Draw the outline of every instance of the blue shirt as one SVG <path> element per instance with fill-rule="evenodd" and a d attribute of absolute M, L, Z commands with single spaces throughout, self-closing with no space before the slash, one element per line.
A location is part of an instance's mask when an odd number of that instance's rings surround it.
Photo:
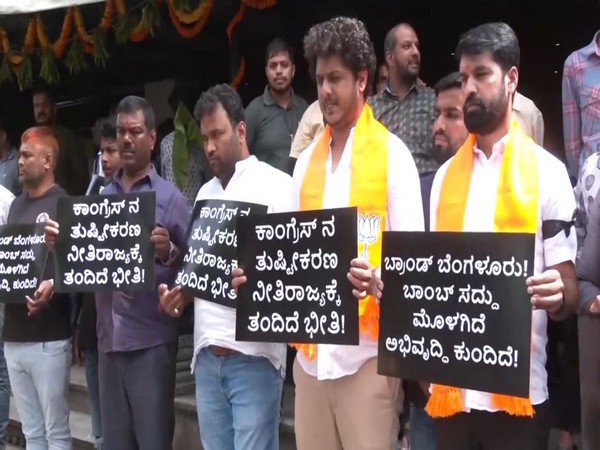
<path fill-rule="evenodd" d="M 105 353 L 118 351 L 123 352 L 145 349 L 173 342 L 177 339 L 178 320 L 170 317 L 159 307 L 158 286 L 162 283 L 173 286 L 177 273 L 176 265 L 170 267 L 163 265 L 157 257 L 155 263 L 155 288 L 148 292 L 129 293 L 118 291 L 97 292 L 96 295 L 98 350 Z M 184 253 L 186 246 L 185 238 L 191 215 L 185 198 L 175 186 L 158 175 L 153 166 L 148 174 L 132 186 L 129 192 L 143 192 L 154 191 L 156 195 L 156 223 L 169 230 L 170 240 Z M 102 192 L 102 195 L 119 194 L 125 193 L 121 181 L 124 169 L 120 169 Z"/>
<path fill-rule="evenodd" d="M 20 195 L 21 189 L 18 177 L 18 155 L 17 151 L 13 146 L 9 152 L 6 159 L 0 159 L 0 184 L 2 185 L 10 191 L 16 196 Z"/>

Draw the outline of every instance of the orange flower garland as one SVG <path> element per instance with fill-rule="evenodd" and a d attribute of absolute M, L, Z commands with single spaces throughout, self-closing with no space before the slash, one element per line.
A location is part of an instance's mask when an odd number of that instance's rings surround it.
<path fill-rule="evenodd" d="M 62 57 L 64 53 L 72 31 L 73 15 L 73 8 L 69 7 L 65 16 L 59 37 L 55 43 L 50 43 L 48 37 L 45 32 L 43 23 L 38 13 L 36 16 L 36 27 L 38 40 L 43 49 L 50 48 L 56 58 Z"/>
<path fill-rule="evenodd" d="M 245 74 L 245 59 L 242 55 L 238 71 L 234 78 L 230 83 L 230 85 L 233 89 L 237 89 L 243 78 Z"/>
<path fill-rule="evenodd" d="M 197 7 L 192 11 L 181 11 L 175 8 L 174 4 L 174 0 L 167 0 L 169 5 L 172 9 L 178 20 L 178 21 L 188 25 L 192 24 L 200 20 L 206 12 L 207 5 L 205 1 L 200 1 Z"/>
<path fill-rule="evenodd" d="M 199 19 L 192 27 L 188 27 L 178 18 L 178 11 L 174 8 L 172 0 L 168 0 L 167 3 L 170 17 L 173 24 L 181 36 L 185 38 L 193 38 L 200 32 L 206 23 L 207 20 L 214 5 L 214 0 L 202 0 L 199 6 L 194 12 L 194 14 L 199 14 Z M 201 9 L 201 14 L 197 11 Z"/>
<path fill-rule="evenodd" d="M 234 30 L 237 25 L 242 21 L 245 14 L 246 8 L 246 4 L 241 2 L 240 7 L 229 23 L 226 30 L 229 42 L 231 45 Z"/>

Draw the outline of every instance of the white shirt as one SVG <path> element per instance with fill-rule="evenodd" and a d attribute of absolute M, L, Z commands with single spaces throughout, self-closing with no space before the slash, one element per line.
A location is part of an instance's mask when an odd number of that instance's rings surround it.
<path fill-rule="evenodd" d="M 289 204 L 291 189 L 291 177 L 263 162 L 259 162 L 255 155 L 236 163 L 235 172 L 224 190 L 221 182 L 215 177 L 202 186 L 197 195 L 196 200 L 213 199 L 247 202 L 258 204 L 267 205 L 269 213 L 287 211 Z M 236 313 L 235 309 L 195 297 L 194 352 L 191 367 L 193 372 L 195 365 L 196 356 L 201 349 L 210 345 L 215 345 L 231 349 L 247 355 L 265 357 L 285 376 L 286 345 L 279 343 L 260 343 L 236 341 L 235 336 Z"/>
<path fill-rule="evenodd" d="M 535 240 L 534 273 L 540 274 L 551 266 L 567 261 L 575 261 L 577 245 L 576 234 L 573 229 L 568 238 L 563 230 L 556 237 L 543 241 L 541 232 L 542 222 L 546 220 L 571 220 L 575 209 L 575 201 L 565 166 L 547 151 L 536 145 L 535 150 L 538 163 L 539 196 L 538 207 L 538 220 Z M 492 232 L 494 227 L 495 209 L 502 160 L 507 135 L 493 146 L 491 157 L 488 159 L 482 151 L 475 148 L 474 160 L 469 191 L 464 218 L 464 231 L 477 232 Z M 546 311 L 538 310 L 533 312 L 532 335 L 532 357 L 530 375 L 530 399 L 534 405 L 541 404 L 548 399 L 546 363 L 547 323 L 548 318 Z M 493 412 L 498 410 L 492 404 L 490 394 L 471 390 L 462 390 L 463 402 L 467 411 L 473 409 Z M 432 185 L 430 209 L 432 231 L 436 226 L 436 215 L 441 185 L 450 160 L 439 169 Z"/>
<path fill-rule="evenodd" d="M 7 222 L 8 215 L 11 204 L 15 197 L 8 189 L 1 185 L 0 186 L 0 225 L 5 225 Z"/>
<path fill-rule="evenodd" d="M 419 176 L 410 151 L 398 137 L 390 133 L 388 149 L 387 220 L 385 226 L 385 231 L 424 231 L 424 225 Z M 298 361 L 306 372 L 320 380 L 335 379 L 356 373 L 367 360 L 377 356 L 377 341 L 366 334 L 361 334 L 359 346 L 327 345 L 318 345 L 317 357 L 311 361 L 298 352 Z M 323 209 L 328 209 L 348 206 L 350 194 L 352 146 L 354 131 L 354 127 L 350 133 L 337 168 L 332 172 L 331 151 L 326 162 L 326 177 L 322 203 Z M 294 171 L 292 187 L 292 209 L 298 211 L 300 202 L 300 192 L 308 164 L 317 143 L 313 142 L 298 158 Z"/>

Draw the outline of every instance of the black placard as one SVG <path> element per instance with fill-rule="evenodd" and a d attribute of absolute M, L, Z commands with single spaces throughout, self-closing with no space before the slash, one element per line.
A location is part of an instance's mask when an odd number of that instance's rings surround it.
<path fill-rule="evenodd" d="M 382 275 L 384 286 L 381 310 L 378 363 L 378 370 L 380 374 L 483 391 L 525 397 L 529 396 L 532 308 L 525 283 L 528 276 L 533 276 L 534 235 L 513 233 L 385 232 L 383 240 Z"/>
<path fill-rule="evenodd" d="M 236 226 L 237 218 L 257 214 L 266 214 L 268 206 L 249 203 L 223 200 L 208 200 L 196 201 L 192 217 L 192 222 L 187 232 L 187 240 L 188 250 L 184 258 L 184 266 L 177 276 L 176 284 L 182 286 L 193 293 L 197 297 L 233 308 L 236 304 L 236 293 L 231 287 L 231 272 L 237 265 L 237 245 Z"/>
<path fill-rule="evenodd" d="M 48 251 L 44 237 L 45 222 L 34 224 L 14 224 L 0 226 L 0 303 L 26 303 L 26 294 L 32 297 L 41 282 Z"/>
<path fill-rule="evenodd" d="M 248 282 L 238 289 L 236 324 L 236 339 L 244 341 L 319 343 L 357 345 L 359 341 L 358 328 L 358 300 L 353 297 L 351 284 L 347 279 L 351 261 L 357 254 L 357 208 L 341 208 L 336 209 L 274 214 L 239 218 L 237 227 L 238 243 L 238 264 L 244 269 Z"/>
<path fill-rule="evenodd" d="M 55 291 L 60 292 L 93 292 L 111 290 L 134 292 L 154 289 L 155 255 L 150 236 L 155 225 L 156 192 L 137 193 L 67 197 L 58 200 L 58 212 L 60 231 L 55 246 L 56 273 L 55 278 Z"/>

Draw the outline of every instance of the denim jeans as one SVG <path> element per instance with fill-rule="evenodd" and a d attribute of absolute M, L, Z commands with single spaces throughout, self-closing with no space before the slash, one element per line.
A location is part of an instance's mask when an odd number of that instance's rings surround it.
<path fill-rule="evenodd" d="M 409 432 L 410 450 L 436 450 L 436 445 L 435 425 L 434 421 L 423 408 L 419 408 L 411 405 L 410 409 L 409 426 Z"/>
<path fill-rule="evenodd" d="M 10 398 L 11 390 L 7 368 L 6 360 L 4 354 L 4 346 L 2 341 L 2 337 L 4 321 L 4 306 L 3 302 L 0 306 L 0 449 L 4 449 L 6 445 L 7 435 L 7 430 L 9 419 Z"/>
<path fill-rule="evenodd" d="M 98 364 L 98 353 L 97 349 L 89 350 L 85 349 L 85 372 L 88 391 L 88 395 L 92 425 L 92 436 L 95 441 L 95 448 L 100 449 L 102 442 L 102 427 L 100 407 L 99 385 Z"/>
<path fill-rule="evenodd" d="M 203 348 L 198 354 L 195 369 L 197 408 L 201 442 L 205 450 L 279 450 L 279 432 L 280 404 L 283 382 L 280 372 L 270 362 L 267 358 L 251 356 L 237 353 L 227 356 L 214 356 L 208 348 Z"/>
<path fill-rule="evenodd" d="M 71 450 L 71 438 L 69 426 L 69 407 L 67 399 L 69 385 L 71 362 L 71 346 L 70 339 L 46 342 L 29 343 L 5 342 L 4 349 L 10 380 L 17 409 L 22 425 L 22 431 L 26 437 L 26 450 Z"/>

